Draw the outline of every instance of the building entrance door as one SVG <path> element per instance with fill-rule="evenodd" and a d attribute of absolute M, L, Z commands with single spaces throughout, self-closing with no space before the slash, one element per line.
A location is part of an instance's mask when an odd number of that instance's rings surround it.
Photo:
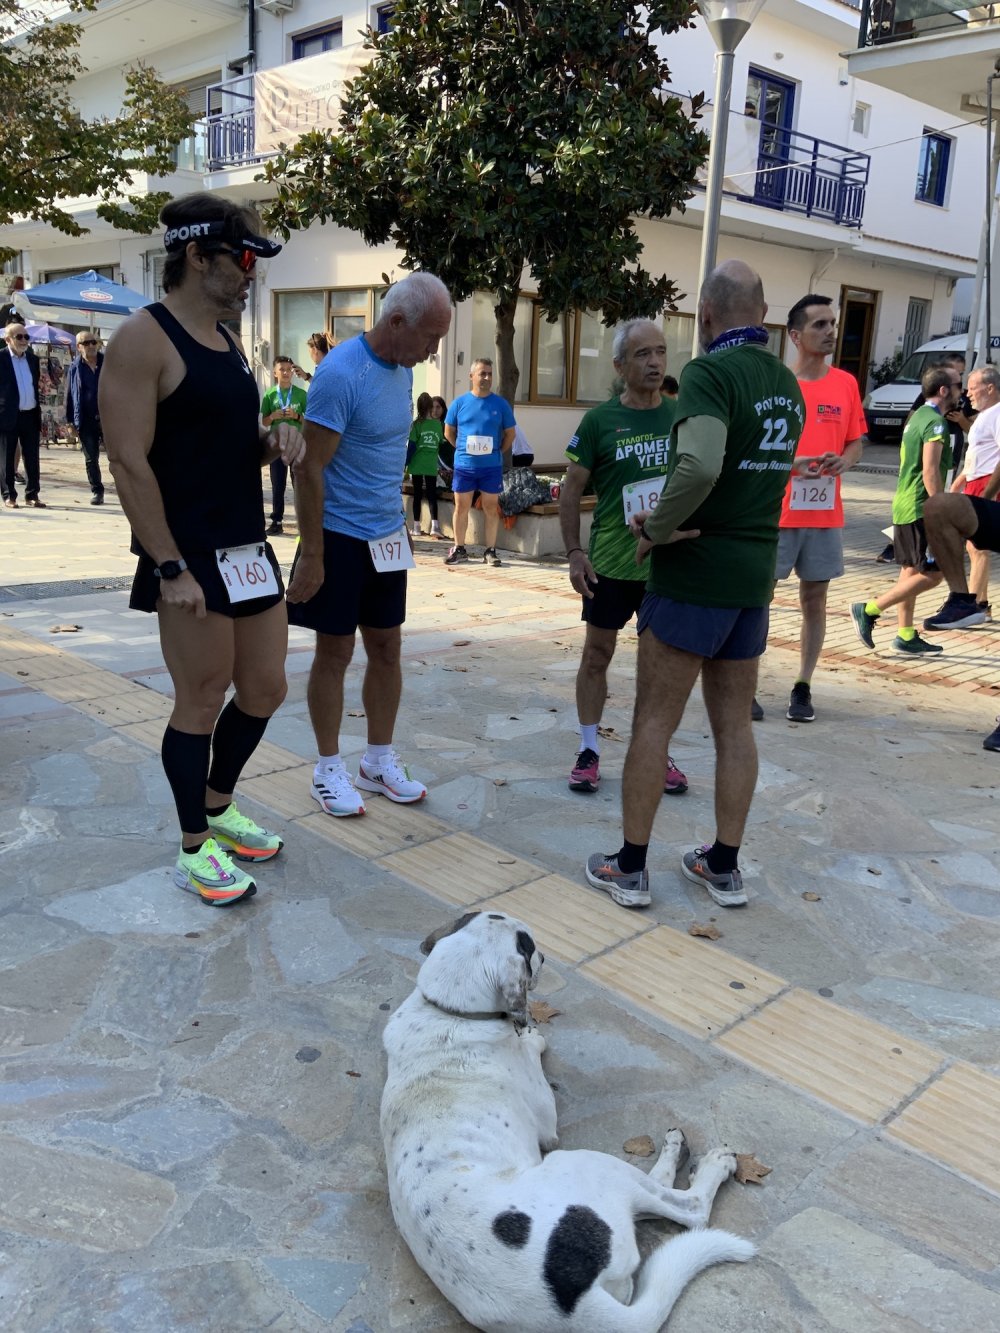
<path fill-rule="evenodd" d="M 751 67 L 748 78 L 746 108 L 747 114 L 753 109 L 757 119 L 761 122 L 757 174 L 755 180 L 754 202 L 779 209 L 783 207 L 786 192 L 787 166 L 791 157 L 791 134 L 794 116 L 795 85 L 768 72 Z"/>
<path fill-rule="evenodd" d="M 878 292 L 842 287 L 841 292 L 838 343 L 833 363 L 856 378 L 862 397 L 867 392 Z"/>

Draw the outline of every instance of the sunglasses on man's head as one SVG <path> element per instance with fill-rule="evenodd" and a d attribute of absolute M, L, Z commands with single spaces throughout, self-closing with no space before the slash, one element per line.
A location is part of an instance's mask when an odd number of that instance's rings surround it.
<path fill-rule="evenodd" d="M 254 270 L 258 257 L 256 253 L 248 248 L 235 249 L 221 245 L 203 246 L 205 253 L 216 254 L 224 254 L 231 258 L 237 266 L 245 273 L 250 273 Z"/>

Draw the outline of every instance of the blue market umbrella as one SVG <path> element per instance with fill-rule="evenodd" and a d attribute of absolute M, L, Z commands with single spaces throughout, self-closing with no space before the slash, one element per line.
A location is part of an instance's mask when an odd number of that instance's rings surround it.
<path fill-rule="evenodd" d="M 28 322 L 25 327 L 30 337 L 32 344 L 52 344 L 69 347 L 75 347 L 75 339 L 72 334 L 62 329 L 47 323 Z"/>
<path fill-rule="evenodd" d="M 126 315 L 151 303 L 151 298 L 89 270 L 82 274 L 60 279 L 28 289 L 23 293 L 32 306 L 61 308 L 87 312 Z"/>

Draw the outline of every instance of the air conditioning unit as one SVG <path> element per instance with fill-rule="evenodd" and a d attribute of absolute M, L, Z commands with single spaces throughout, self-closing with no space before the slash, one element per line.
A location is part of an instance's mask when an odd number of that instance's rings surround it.
<path fill-rule="evenodd" d="M 294 7 L 295 0 L 257 0 L 257 9 L 279 17 L 291 11 Z"/>

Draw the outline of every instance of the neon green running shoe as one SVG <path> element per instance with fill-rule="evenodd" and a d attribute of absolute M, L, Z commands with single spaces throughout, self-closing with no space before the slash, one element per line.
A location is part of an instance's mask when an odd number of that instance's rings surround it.
<path fill-rule="evenodd" d="M 219 816 L 207 816 L 208 827 L 214 838 L 240 860 L 255 862 L 269 860 L 283 848 L 283 839 L 263 828 L 238 810 L 234 802 Z"/>
<path fill-rule="evenodd" d="M 196 852 L 185 852 L 182 847 L 175 866 L 174 882 L 177 887 L 199 894 L 202 900 L 212 905 L 225 907 L 256 894 L 256 884 L 252 878 L 233 865 L 228 852 L 212 838 L 208 838 Z"/>

